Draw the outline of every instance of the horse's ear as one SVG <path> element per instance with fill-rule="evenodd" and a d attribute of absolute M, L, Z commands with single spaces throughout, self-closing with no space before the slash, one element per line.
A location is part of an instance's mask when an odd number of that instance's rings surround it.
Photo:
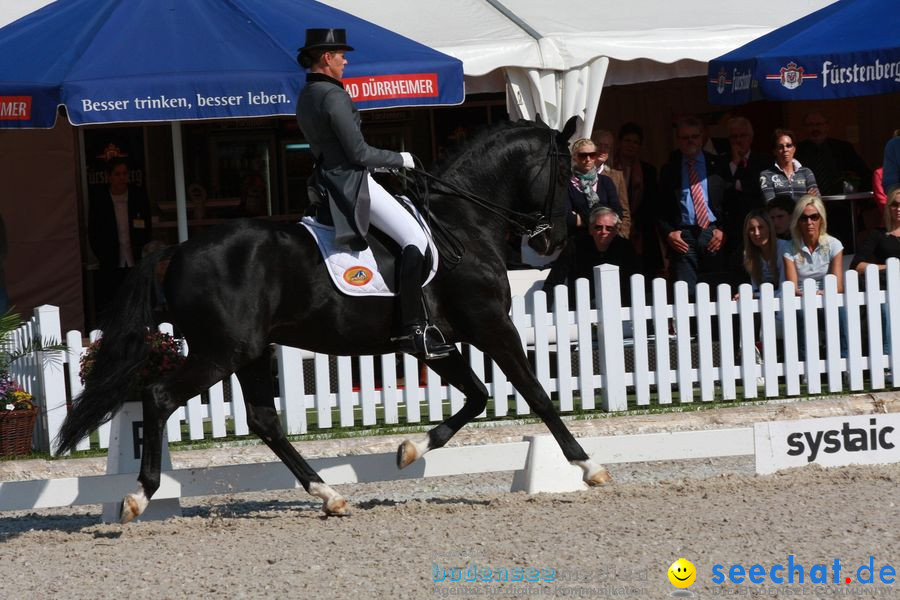
<path fill-rule="evenodd" d="M 577 124 L 577 116 L 572 116 L 566 123 L 561 132 L 557 138 L 558 142 L 565 144 L 568 144 L 569 140 L 575 132 Z"/>

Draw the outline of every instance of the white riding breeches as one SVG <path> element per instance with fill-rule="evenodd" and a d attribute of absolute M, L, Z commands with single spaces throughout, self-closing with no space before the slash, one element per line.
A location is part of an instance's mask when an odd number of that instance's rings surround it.
<path fill-rule="evenodd" d="M 372 178 L 371 174 L 367 174 L 370 199 L 370 224 L 376 227 L 392 238 L 402 249 L 412 244 L 424 255 L 428 246 L 428 240 L 422 228 L 413 216 L 402 207 L 398 201 L 394 198 L 379 184 Z"/>

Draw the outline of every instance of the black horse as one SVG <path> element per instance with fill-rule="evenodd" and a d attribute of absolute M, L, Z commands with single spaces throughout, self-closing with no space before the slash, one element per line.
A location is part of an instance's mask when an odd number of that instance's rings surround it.
<path fill-rule="evenodd" d="M 145 332 L 157 323 L 158 274 L 169 261 L 162 278 L 167 318 L 182 332 L 190 348 L 185 364 L 143 390 L 144 439 L 138 491 L 124 497 L 121 522 L 140 516 L 159 486 L 162 434 L 167 418 L 189 399 L 235 371 L 243 391 L 249 427 L 283 461 L 309 493 L 323 499 L 326 514 L 346 514 L 348 504 L 317 475 L 284 436 L 275 408 L 270 363 L 272 344 L 283 344 L 334 355 L 374 355 L 392 352 L 393 298 L 350 298 L 338 292 L 330 280 L 311 234 L 298 225 L 256 220 L 235 220 L 145 258 L 122 287 L 95 363 L 59 434 L 57 450 L 66 452 L 118 410 L 129 384 L 147 355 Z M 568 139 L 575 127 L 572 119 L 562 133 L 532 122 L 501 124 L 475 137 L 466 149 L 439 170 L 442 194 L 432 190 L 430 206 L 435 221 L 444 224 L 465 250 L 461 261 L 450 269 L 444 262 L 425 292 L 434 319 L 449 341 L 470 343 L 494 360 L 559 442 L 566 459 L 584 469 L 584 480 L 591 485 L 608 482 L 608 471 L 591 460 L 565 426 L 532 371 L 509 315 L 511 301 L 505 264 L 507 237 L 517 232 L 511 221 L 539 213 L 550 227 L 532 238 L 531 247 L 546 254 L 563 243 L 566 235 L 563 209 L 569 168 Z M 489 397 L 486 389 L 456 350 L 449 357 L 428 361 L 428 366 L 467 396 L 464 407 L 416 441 L 405 440 L 398 449 L 398 467 L 406 467 L 426 452 L 443 446 L 461 427 L 481 413 Z"/>

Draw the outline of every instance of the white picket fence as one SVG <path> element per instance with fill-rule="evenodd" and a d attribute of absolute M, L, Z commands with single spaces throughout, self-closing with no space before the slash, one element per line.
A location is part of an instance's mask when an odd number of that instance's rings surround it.
<path fill-rule="evenodd" d="M 717 286 L 713 299 L 709 285 L 699 284 L 690 303 L 686 283 L 677 281 L 670 301 L 665 280 L 653 280 L 648 298 L 642 275 L 631 279 L 631 307 L 622 307 L 617 268 L 606 265 L 595 268 L 597 308 L 591 309 L 587 280 L 577 281 L 574 310 L 570 310 L 567 288 L 560 286 L 554 292 L 554 311 L 547 311 L 545 293 L 513 298 L 512 317 L 542 385 L 564 413 L 595 409 L 598 391 L 604 411 L 620 411 L 632 406 L 693 402 L 699 393 L 700 401 L 750 399 L 779 396 L 885 388 L 887 373 L 900 373 L 900 352 L 882 353 L 883 334 L 900 345 L 900 261 L 890 260 L 884 289 L 880 289 L 877 268 L 869 267 L 862 292 L 856 272 L 846 272 L 844 294 L 837 293 L 835 277 L 827 276 L 823 294 L 805 287 L 803 296 L 795 296 L 793 286 L 787 282 L 780 298 L 765 284 L 758 299 L 753 299 L 749 286 L 742 286 L 737 301 L 728 285 Z M 288 347 L 277 347 L 279 394 L 275 401 L 288 434 L 352 426 L 419 425 L 442 420 L 461 407 L 465 397 L 408 355 L 331 357 Z M 42 417 L 35 434 L 35 447 L 47 451 L 65 415 L 66 403 L 80 392 L 79 359 L 84 350 L 82 333 L 73 330 L 66 335 L 69 352 L 44 353 L 15 363 L 14 376 L 41 401 Z M 233 375 L 179 409 L 167 423 L 170 442 L 249 435 L 239 382 Z M 530 409 L 499 369 L 474 347 L 463 349 L 469 363 L 488 388 L 492 401 L 480 419 L 530 414 Z M 36 334 L 60 340 L 59 312 L 54 306 L 42 306 L 12 340 L 17 345 Z M 845 313 L 848 355 L 841 358 L 839 341 L 840 313 Z M 800 361 L 797 319 L 805 323 L 806 360 Z M 824 312 L 824 355 L 820 354 L 817 311 Z M 98 430 L 100 447 L 109 447 L 109 425 Z M 882 329 L 882 305 L 886 303 L 889 323 Z"/>

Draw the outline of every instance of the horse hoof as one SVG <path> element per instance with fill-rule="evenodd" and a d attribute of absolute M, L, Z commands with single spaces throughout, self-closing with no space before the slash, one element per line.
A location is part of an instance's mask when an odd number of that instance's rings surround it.
<path fill-rule="evenodd" d="M 349 504 L 342 496 L 335 496 L 324 503 L 323 510 L 327 516 L 349 516 Z"/>
<path fill-rule="evenodd" d="M 418 457 L 417 449 L 414 443 L 406 439 L 398 448 L 397 455 L 397 465 L 399 469 L 403 469 L 413 463 Z"/>
<path fill-rule="evenodd" d="M 608 470 L 602 467 L 590 476 L 586 476 L 584 480 L 590 487 L 604 485 L 611 482 L 612 478 Z"/>
<path fill-rule="evenodd" d="M 125 496 L 122 504 L 120 520 L 120 524 L 126 524 L 132 521 L 141 515 L 149 502 L 143 494 L 129 494 Z"/>

